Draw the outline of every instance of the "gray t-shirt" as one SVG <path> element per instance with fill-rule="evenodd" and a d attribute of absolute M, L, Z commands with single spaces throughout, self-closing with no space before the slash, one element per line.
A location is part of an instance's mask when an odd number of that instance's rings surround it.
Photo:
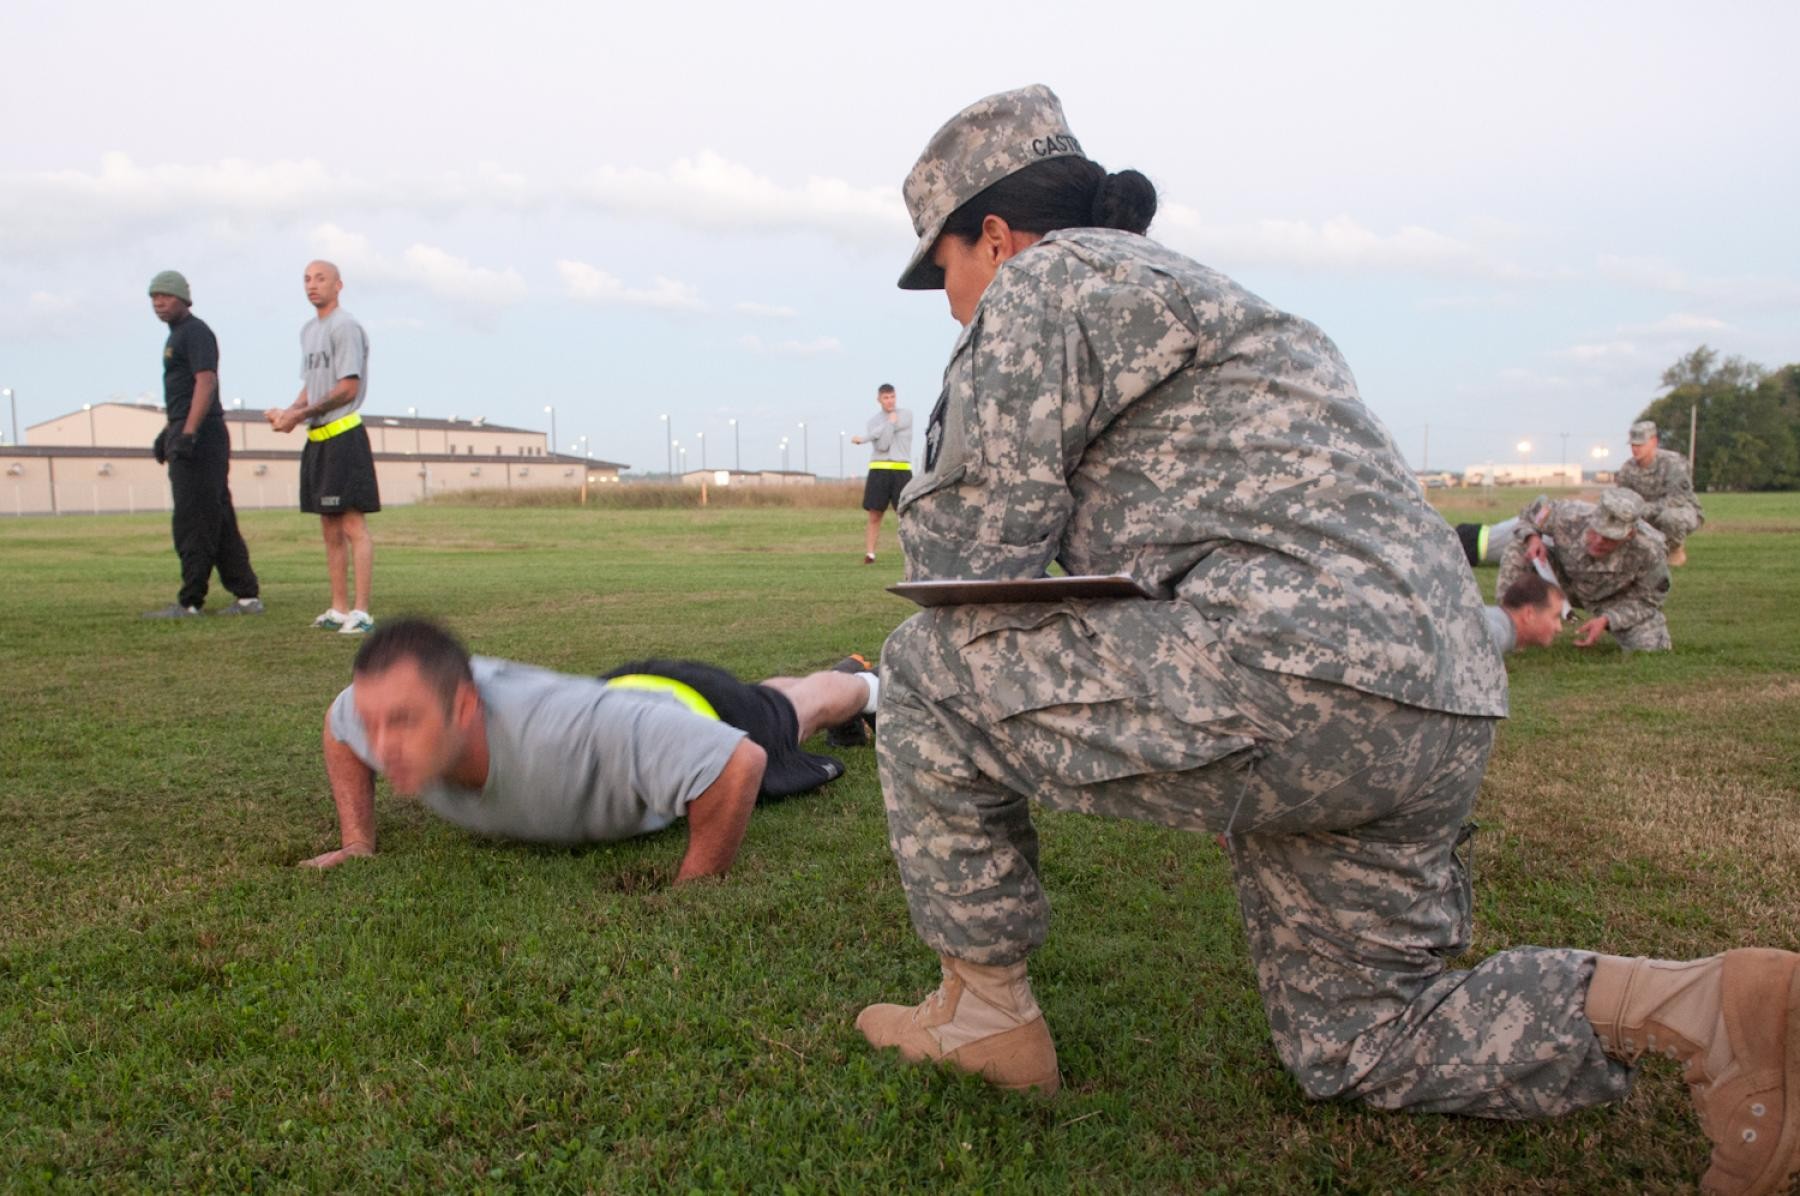
<path fill-rule="evenodd" d="M 360 384 L 356 396 L 350 403 L 334 409 L 311 421 L 311 426 L 321 426 L 357 412 L 365 402 L 368 390 L 368 338 L 360 323 L 341 307 L 322 320 L 315 317 L 306 321 L 301 330 L 302 361 L 301 376 L 305 382 L 308 404 L 318 403 L 344 378 L 356 376 Z"/>
<path fill-rule="evenodd" d="M 686 807 L 718 778 L 744 732 L 686 709 L 672 694 L 610 687 L 605 682 L 492 658 L 474 657 L 472 667 L 485 718 L 489 763 L 488 780 L 480 792 L 437 781 L 422 791 L 421 801 L 437 816 L 475 833 L 539 843 L 570 844 L 623 839 L 660 830 L 684 816 Z M 352 684 L 340 693 L 329 711 L 330 732 L 370 768 L 380 770 L 355 709 Z"/>
<path fill-rule="evenodd" d="M 894 423 L 889 421 L 886 412 L 879 412 L 867 422 L 864 439 L 872 448 L 871 461 L 911 462 L 913 418 L 909 411 L 896 407 Z"/>
<path fill-rule="evenodd" d="M 1510 617 L 1503 608 L 1493 605 L 1486 605 L 1483 610 L 1490 637 L 1497 651 L 1504 655 L 1513 651 L 1517 646 L 1517 634 L 1516 629 Z"/>

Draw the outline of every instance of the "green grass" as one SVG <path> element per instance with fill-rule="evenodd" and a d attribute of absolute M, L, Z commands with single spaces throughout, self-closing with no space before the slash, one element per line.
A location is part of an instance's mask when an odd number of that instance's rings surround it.
<path fill-rule="evenodd" d="M 912 1189 L 1437 1192 L 1684 1190 L 1703 1167 L 1707 1147 L 1672 1072 L 1652 1069 L 1624 1106 L 1539 1125 L 1391 1115 L 1304 1101 L 1276 1062 L 1248 966 L 1228 872 L 1208 838 L 1074 816 L 1043 816 L 1045 873 L 1057 920 L 1033 973 L 1059 1045 L 1066 1089 L 1051 1103 L 998 1094 L 974 1080 L 872 1056 L 850 1024 L 864 1002 L 922 995 L 935 981 L 934 960 L 912 935 L 890 857 L 871 750 L 847 751 L 848 775 L 822 793 L 759 812 L 730 879 L 671 891 L 683 833 L 581 851 L 541 850 L 475 840 L 382 796 L 382 856 L 323 875 L 291 866 L 336 842 L 317 743 L 323 706 L 345 681 L 355 642 L 308 628 L 325 599 L 315 523 L 296 514 L 256 513 L 243 520 L 271 612 L 261 619 L 147 623 L 133 616 L 171 599 L 176 571 L 165 522 L 153 516 L 0 521 L 8 600 L 0 608 L 0 802 L 7 880 L 0 894 L 0 1186 L 21 1190 L 307 1189 L 762 1190 Z M 1479 808 L 1479 935 L 1471 959 L 1522 942 L 1679 956 L 1750 943 L 1800 948 L 1800 496 L 1714 497 L 1668 606 L 1678 651 L 1664 658 L 1559 648 L 1513 660 L 1513 706 Z M 488 510 L 437 504 L 380 515 L 376 613 L 442 615 L 480 651 L 582 672 L 650 652 L 711 658 L 745 675 L 803 671 L 878 644 L 910 607 L 883 592 L 900 562 L 890 535 L 877 568 L 860 567 L 860 512 L 781 508 Z M 1503 502 L 1449 493 L 1452 518 L 1504 515 Z"/>

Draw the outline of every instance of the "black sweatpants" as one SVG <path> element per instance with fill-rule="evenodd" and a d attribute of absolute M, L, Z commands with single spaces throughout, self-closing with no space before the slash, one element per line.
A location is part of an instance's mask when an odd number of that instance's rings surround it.
<path fill-rule="evenodd" d="M 228 485 L 229 439 L 225 428 L 202 424 L 193 457 L 169 460 L 168 467 L 173 497 L 172 532 L 183 578 L 178 600 L 183 606 L 200 607 L 204 604 L 211 572 L 216 566 L 223 586 L 240 599 L 259 596 L 259 584 L 238 526 Z"/>

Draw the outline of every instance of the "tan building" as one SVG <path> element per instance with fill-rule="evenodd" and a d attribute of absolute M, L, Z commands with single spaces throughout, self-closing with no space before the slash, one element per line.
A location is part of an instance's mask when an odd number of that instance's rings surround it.
<path fill-rule="evenodd" d="M 0 513 L 11 515 L 159 511 L 172 508 L 165 468 L 154 461 L 150 446 L 166 423 L 161 406 L 106 402 L 29 427 L 26 447 L 0 446 Z M 617 484 L 623 464 L 547 453 L 543 433 L 473 421 L 386 416 L 364 412 L 384 507 L 406 505 L 429 496 L 481 490 L 536 489 L 578 490 L 583 485 Z M 298 507 L 299 462 L 303 433 L 277 434 L 257 411 L 224 410 L 232 450 L 231 489 L 239 510 Z"/>
<path fill-rule="evenodd" d="M 795 471 L 768 470 L 764 471 L 717 470 L 694 470 L 679 475 L 679 481 L 683 484 L 697 486 L 704 484 L 711 486 L 813 485 L 818 481 L 816 475 Z"/>
<path fill-rule="evenodd" d="M 1523 463 L 1488 463 L 1465 466 L 1462 476 L 1462 486 L 1525 485 L 1545 487 L 1578 487 L 1583 484 L 1581 467 L 1577 465 L 1535 465 Z"/>

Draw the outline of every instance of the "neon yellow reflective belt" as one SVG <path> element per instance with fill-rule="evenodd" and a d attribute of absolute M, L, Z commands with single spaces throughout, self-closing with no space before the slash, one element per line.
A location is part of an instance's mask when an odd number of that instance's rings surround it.
<path fill-rule="evenodd" d="M 360 414 L 354 413 L 324 425 L 308 429 L 308 440 L 316 442 L 325 441 L 361 425 Z"/>
<path fill-rule="evenodd" d="M 627 674 L 607 679 L 608 686 L 671 694 L 687 708 L 697 714 L 715 721 L 721 721 L 715 709 L 701 694 L 690 686 L 670 678 L 647 674 Z"/>
<path fill-rule="evenodd" d="M 901 461 L 871 461 L 869 467 L 873 470 L 910 470 L 910 463 Z"/>
<path fill-rule="evenodd" d="M 1486 560 L 1488 551 L 1489 535 L 1491 529 L 1490 525 L 1484 524 L 1479 528 L 1476 558 L 1478 564 Z"/>

